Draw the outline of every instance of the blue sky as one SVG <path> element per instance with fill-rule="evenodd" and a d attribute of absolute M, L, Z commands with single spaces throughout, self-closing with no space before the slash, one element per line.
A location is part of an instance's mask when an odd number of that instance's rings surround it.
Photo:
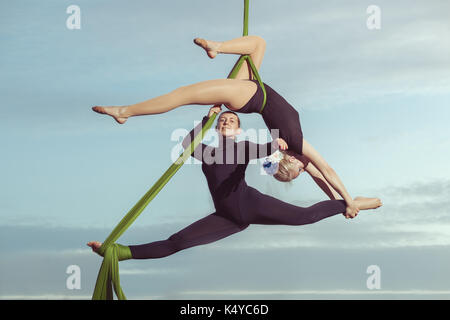
<path fill-rule="evenodd" d="M 121 262 L 121 276 L 124 289 L 129 298 L 245 298 L 302 299 L 355 297 L 364 299 L 427 298 L 449 299 L 450 279 L 446 273 L 449 266 L 450 230 L 449 207 L 450 181 L 449 160 L 450 45 L 448 13 L 450 4 L 445 1 L 322 1 L 318 3 L 282 0 L 276 1 L 251 1 L 250 33 L 265 37 L 268 46 L 261 70 L 262 79 L 283 95 L 300 113 L 305 136 L 338 173 L 352 196 L 379 196 L 385 206 L 349 221 L 337 216 L 306 227 L 256 226 L 217 243 L 183 251 L 165 259 Z M 122 126 L 91 111 L 93 105 L 123 105 L 142 101 L 190 83 L 227 76 L 237 57 L 224 55 L 211 61 L 191 40 L 198 36 L 222 41 L 242 35 L 242 1 L 236 1 L 89 1 L 21 1 L 0 4 L 0 89 L 3 120 L 0 129 L 2 178 L 0 184 L 0 233 L 2 260 L 0 267 L 0 298 L 90 298 L 101 260 L 84 246 L 88 240 L 104 240 L 114 226 L 170 165 L 170 153 L 179 141 L 170 140 L 174 130 L 189 129 L 208 112 L 206 107 L 191 106 L 153 117 L 134 117 Z M 132 244 L 161 240 L 214 210 L 200 165 L 185 165 L 118 242 Z M 287 186 L 261 174 L 258 164 L 247 170 L 247 182 L 261 191 L 304 207 L 327 198 L 306 174 Z M 82 268 L 82 290 L 68 290 L 65 286 L 67 266 L 75 264 Z M 382 290 L 371 291 L 366 288 L 366 267 L 379 264 L 382 274 Z M 74 3 L 81 8 L 81 30 L 66 29 L 66 8 Z M 366 7 L 374 4 L 381 8 L 381 30 L 368 30 Z M 256 115 L 241 115 L 242 124 L 245 129 L 265 129 L 262 119 Z"/>

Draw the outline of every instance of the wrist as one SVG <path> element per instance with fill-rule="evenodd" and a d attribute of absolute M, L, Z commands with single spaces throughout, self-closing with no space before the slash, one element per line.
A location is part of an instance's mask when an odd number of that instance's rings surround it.
<path fill-rule="evenodd" d="M 354 206 L 354 200 L 350 197 L 345 197 L 344 199 L 348 207 L 349 206 Z"/>
<path fill-rule="evenodd" d="M 278 142 L 278 139 L 274 139 L 276 140 L 273 140 L 272 144 L 274 148 L 279 149 L 279 145 L 280 146 Z"/>

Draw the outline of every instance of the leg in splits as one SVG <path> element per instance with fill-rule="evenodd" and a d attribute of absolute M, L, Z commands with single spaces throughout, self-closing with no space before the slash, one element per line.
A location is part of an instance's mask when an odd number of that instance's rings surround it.
<path fill-rule="evenodd" d="M 300 225 L 311 224 L 340 213 L 345 214 L 347 206 L 345 200 L 330 200 L 322 201 L 308 207 L 301 207 L 290 204 L 260 192 L 256 189 L 250 188 L 245 195 L 245 202 L 243 206 L 245 213 L 245 223 L 252 224 L 285 225 Z M 366 201 L 356 201 L 355 203 L 359 206 L 358 209 L 363 210 L 372 209 L 368 206 Z"/>
<path fill-rule="evenodd" d="M 244 205 L 242 206 L 245 211 L 245 223 L 252 224 L 279 225 L 302 225 L 311 224 L 340 213 L 345 213 L 346 209 L 346 203 L 342 200 L 329 200 L 320 202 L 308 207 L 301 207 L 290 204 L 260 192 L 252 188 L 246 192 Z"/>
<path fill-rule="evenodd" d="M 220 42 L 218 41 L 207 40 L 199 38 L 194 39 L 194 43 L 202 47 L 207 53 L 210 58 L 215 58 L 219 54 L 249 55 L 258 71 L 263 61 L 266 45 L 265 40 L 259 36 L 244 36 L 234 39 Z M 252 79 L 252 72 L 250 66 L 247 61 L 245 67 L 242 67 L 237 74 L 235 79 L 246 79 L 244 80 Z"/>
<path fill-rule="evenodd" d="M 184 105 L 206 105 L 223 104 L 232 110 L 238 110 L 244 106 L 254 94 L 257 88 L 255 83 L 247 81 L 240 81 L 251 79 L 251 70 L 247 66 L 240 69 L 235 79 L 222 79 L 205 81 L 194 84 L 181 87 L 161 96 L 131 105 L 123 106 L 112 106 L 108 107 L 96 106 L 92 108 L 96 112 L 112 116 L 118 123 L 123 124 L 129 117 L 163 113 Z M 265 50 L 265 42 L 261 37 L 255 36 L 246 36 L 223 42 L 217 42 L 200 39 L 195 39 L 196 43 L 204 48 L 208 53 L 208 55 L 216 55 L 217 53 L 242 54 L 249 54 L 258 69 L 261 65 Z M 210 45 L 214 47 L 214 51 L 210 49 Z"/>
<path fill-rule="evenodd" d="M 187 227 L 169 237 L 165 240 L 152 242 L 147 244 L 129 246 L 131 253 L 133 259 L 152 259 L 165 257 L 173 254 L 179 251 L 192 247 L 211 243 L 229 236 L 245 229 L 249 225 L 239 225 L 232 221 L 214 213 L 213 213 L 193 223 Z M 95 252 L 101 246 L 101 242 L 88 242 L 88 244 Z"/>
<path fill-rule="evenodd" d="M 256 91 L 257 87 L 253 82 L 234 79 L 219 79 L 200 82 L 195 84 L 180 87 L 167 94 L 156 97 L 136 104 L 125 106 L 116 106 L 106 107 L 96 106 L 92 108 L 95 112 L 112 116 L 118 123 L 122 124 L 130 117 L 135 116 L 157 114 L 167 112 L 178 107 L 186 105 L 205 105 L 224 104 L 233 110 L 237 110 L 243 107 L 250 99 Z"/>

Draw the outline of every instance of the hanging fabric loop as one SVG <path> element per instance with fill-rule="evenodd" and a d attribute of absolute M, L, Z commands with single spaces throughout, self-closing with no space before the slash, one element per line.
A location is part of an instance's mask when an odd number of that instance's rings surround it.
<path fill-rule="evenodd" d="M 99 271 L 92 299 L 95 300 L 113 300 L 113 288 L 119 301 L 127 299 L 120 286 L 119 267 L 118 262 L 124 257 L 131 258 L 131 253 L 127 252 L 121 245 L 115 243 L 122 234 L 126 231 L 142 212 L 145 208 L 156 196 L 181 167 L 184 163 L 191 155 L 202 140 L 207 131 L 210 129 L 217 115 L 215 112 L 208 120 L 199 134 L 197 134 L 191 143 L 178 158 L 125 216 L 113 230 L 99 249 L 98 253 L 103 256 L 103 261 Z M 256 79 L 263 90 L 264 94 L 264 99 L 260 112 L 262 112 L 266 103 L 266 91 L 256 68 L 250 56 L 242 55 L 227 78 L 235 78 L 245 60 L 248 62 Z M 244 25 L 243 36 L 248 35 L 248 24 L 249 0 L 244 0 Z"/>

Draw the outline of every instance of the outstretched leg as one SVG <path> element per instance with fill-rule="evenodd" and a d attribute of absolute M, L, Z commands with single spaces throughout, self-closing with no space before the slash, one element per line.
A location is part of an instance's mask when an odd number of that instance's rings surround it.
<path fill-rule="evenodd" d="M 253 208 L 247 212 L 249 212 L 247 223 L 255 224 L 276 225 L 289 225 L 294 226 L 311 224 L 340 213 L 345 213 L 346 209 L 346 204 L 344 200 L 329 200 L 320 202 L 308 207 L 301 207 L 286 203 L 275 198 L 262 194 L 258 197 L 258 201 L 257 205 L 253 200 Z"/>
<path fill-rule="evenodd" d="M 165 257 L 173 254 L 179 251 L 195 246 L 211 243 L 229 236 L 245 229 L 247 225 L 240 226 L 230 220 L 216 214 L 210 214 L 169 237 L 168 239 L 141 245 L 133 245 L 129 246 L 131 253 L 133 259 L 152 259 Z M 93 251 L 97 251 L 102 244 L 98 242 L 89 242 L 88 246 L 92 247 Z"/>
<path fill-rule="evenodd" d="M 224 104 L 233 110 L 237 110 L 243 107 L 250 99 L 256 91 L 257 87 L 253 82 L 230 79 L 221 79 L 205 81 L 178 88 L 167 94 L 132 105 L 107 107 L 96 106 L 92 108 L 95 112 L 112 116 L 117 122 L 122 124 L 130 117 L 135 116 L 164 113 L 180 106 L 194 104 L 205 105 Z"/>
<path fill-rule="evenodd" d="M 218 53 L 227 54 L 249 55 L 258 70 L 261 66 L 265 51 L 266 43 L 262 37 L 258 36 L 245 36 L 222 42 L 217 41 L 207 40 L 199 38 L 194 39 L 194 43 L 202 47 L 207 53 L 210 58 L 215 58 Z M 250 66 L 247 64 L 241 68 L 236 76 L 236 79 L 246 79 L 244 80 L 252 79 L 252 74 Z"/>
<path fill-rule="evenodd" d="M 243 207 L 246 214 L 246 218 L 245 222 L 251 224 L 261 224 L 300 225 L 311 224 L 340 213 L 345 214 L 346 210 L 346 202 L 343 200 L 332 200 L 322 201 L 308 207 L 300 207 L 280 200 L 265 194 L 261 193 L 255 189 L 250 189 L 245 196 L 246 202 Z M 359 208 L 362 210 L 365 208 Z"/>
<path fill-rule="evenodd" d="M 227 219 L 215 214 L 212 214 L 202 219 L 201 219 L 169 237 L 167 240 L 153 242 L 146 244 L 129 246 L 134 259 L 145 259 L 160 258 L 168 256 L 182 250 L 195 246 L 202 245 L 214 242 L 229 236 L 243 230 L 248 226 L 240 226 Z"/>

